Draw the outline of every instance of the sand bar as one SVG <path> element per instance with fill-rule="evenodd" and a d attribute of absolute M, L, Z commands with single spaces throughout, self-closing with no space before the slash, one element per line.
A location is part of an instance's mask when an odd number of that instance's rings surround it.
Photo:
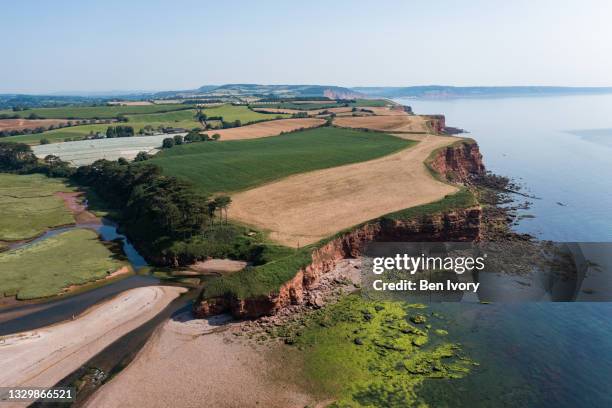
<path fill-rule="evenodd" d="M 72 320 L 35 330 L 0 337 L 0 387 L 17 386 L 50 387 L 72 372 L 118 338 L 143 324 L 160 312 L 186 288 L 162 286 L 151 286 L 128 290 L 111 299 L 89 309 Z"/>

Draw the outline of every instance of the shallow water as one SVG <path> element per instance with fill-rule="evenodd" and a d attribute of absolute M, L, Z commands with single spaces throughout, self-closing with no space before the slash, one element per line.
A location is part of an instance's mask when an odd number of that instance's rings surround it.
<path fill-rule="evenodd" d="M 159 283 L 159 279 L 149 276 L 132 276 L 74 295 L 63 297 L 56 297 L 50 300 L 37 303 L 28 303 L 4 308 L 0 308 L 0 335 L 4 335 L 33 329 L 53 324 L 74 317 L 100 301 L 107 299 L 125 290 Z M 120 240 L 123 251 L 132 268 L 137 271 L 149 264 L 144 259 L 125 236 L 117 231 L 118 226 L 110 220 L 102 219 L 101 223 L 77 225 L 52 229 L 32 241 L 10 245 L 10 249 L 15 249 L 27 247 L 64 232 L 76 229 L 85 228 L 95 230 L 103 241 L 109 241 Z"/>
<path fill-rule="evenodd" d="M 524 213 L 536 217 L 522 220 L 514 229 L 542 238 L 559 241 L 612 242 L 612 114 L 612 95 L 585 96 L 446 100 L 441 101 L 397 100 L 413 107 L 415 113 L 442 113 L 446 115 L 447 125 L 467 129 L 479 143 L 487 168 L 495 173 L 519 179 L 526 190 L 540 198 Z M 432 309 L 441 311 L 447 318 L 451 340 L 461 342 L 469 355 L 482 364 L 464 379 L 448 381 L 429 380 L 420 392 L 434 407 L 607 407 L 612 406 L 612 303 L 538 303 L 485 305 L 449 304 L 432 304 Z"/>

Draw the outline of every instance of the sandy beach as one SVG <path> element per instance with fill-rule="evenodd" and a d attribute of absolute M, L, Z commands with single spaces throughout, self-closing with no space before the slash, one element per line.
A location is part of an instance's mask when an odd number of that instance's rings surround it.
<path fill-rule="evenodd" d="M 240 328 L 241 323 L 231 322 L 228 316 L 219 316 L 208 319 L 192 319 L 190 313 L 185 313 L 168 322 L 155 333 L 129 366 L 95 393 L 87 403 L 87 407 L 183 407 L 204 407 L 227 408 L 233 407 L 300 408 L 313 404 L 313 399 L 291 383 L 292 372 L 273 350 L 241 341 L 231 334 Z"/>
<path fill-rule="evenodd" d="M 79 367 L 104 348 L 125 334 L 141 325 L 152 318 L 161 311 L 175 298 L 186 289 L 177 287 L 161 286 L 152 286 L 128 290 L 111 299 L 89 309 L 74 319 L 54 325 L 30 331 L 0 337 L 0 386 L 23 386 L 50 387 Z"/>

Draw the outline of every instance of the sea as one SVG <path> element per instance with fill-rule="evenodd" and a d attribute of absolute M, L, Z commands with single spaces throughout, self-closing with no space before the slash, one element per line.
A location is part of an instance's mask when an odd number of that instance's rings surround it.
<path fill-rule="evenodd" d="M 478 142 L 487 169 L 497 174 L 512 177 L 529 196 L 530 208 L 519 211 L 520 219 L 513 229 L 518 232 L 530 234 L 540 239 L 561 242 L 612 243 L 612 95 L 573 95 L 546 97 L 443 99 L 439 100 L 395 99 L 399 103 L 411 106 L 416 114 L 445 114 L 447 125 L 464 129 Z M 430 305 L 445 316 L 450 340 L 461 344 L 466 354 L 481 364 L 462 380 L 427 380 L 420 393 L 431 407 L 530 407 L 547 408 L 612 407 L 612 302 L 567 302 L 561 303 L 531 302 L 527 303 L 479 304 L 451 303 Z"/>

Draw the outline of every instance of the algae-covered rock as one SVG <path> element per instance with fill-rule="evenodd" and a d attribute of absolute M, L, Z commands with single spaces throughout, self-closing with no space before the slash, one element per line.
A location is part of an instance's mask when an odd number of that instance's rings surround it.
<path fill-rule="evenodd" d="M 423 315 L 421 314 L 417 314 L 415 315 L 410 317 L 410 319 L 413 323 L 418 324 L 423 324 L 427 322 L 427 318 Z"/>
<path fill-rule="evenodd" d="M 461 378 L 468 374 L 473 362 L 460 354 L 460 346 L 450 343 L 431 342 L 426 330 L 413 325 L 424 324 L 427 320 L 423 314 L 409 314 L 411 309 L 423 309 L 422 305 L 415 306 L 399 302 L 372 302 L 355 295 L 342 298 L 336 303 L 314 312 L 304 324 L 301 336 L 291 336 L 295 341 L 298 349 L 303 348 L 304 375 L 318 392 L 326 393 L 333 400 L 332 407 L 426 407 L 417 392 L 425 379 L 432 378 L 446 379 Z M 437 329 L 436 335 L 446 331 L 442 329 Z"/>

